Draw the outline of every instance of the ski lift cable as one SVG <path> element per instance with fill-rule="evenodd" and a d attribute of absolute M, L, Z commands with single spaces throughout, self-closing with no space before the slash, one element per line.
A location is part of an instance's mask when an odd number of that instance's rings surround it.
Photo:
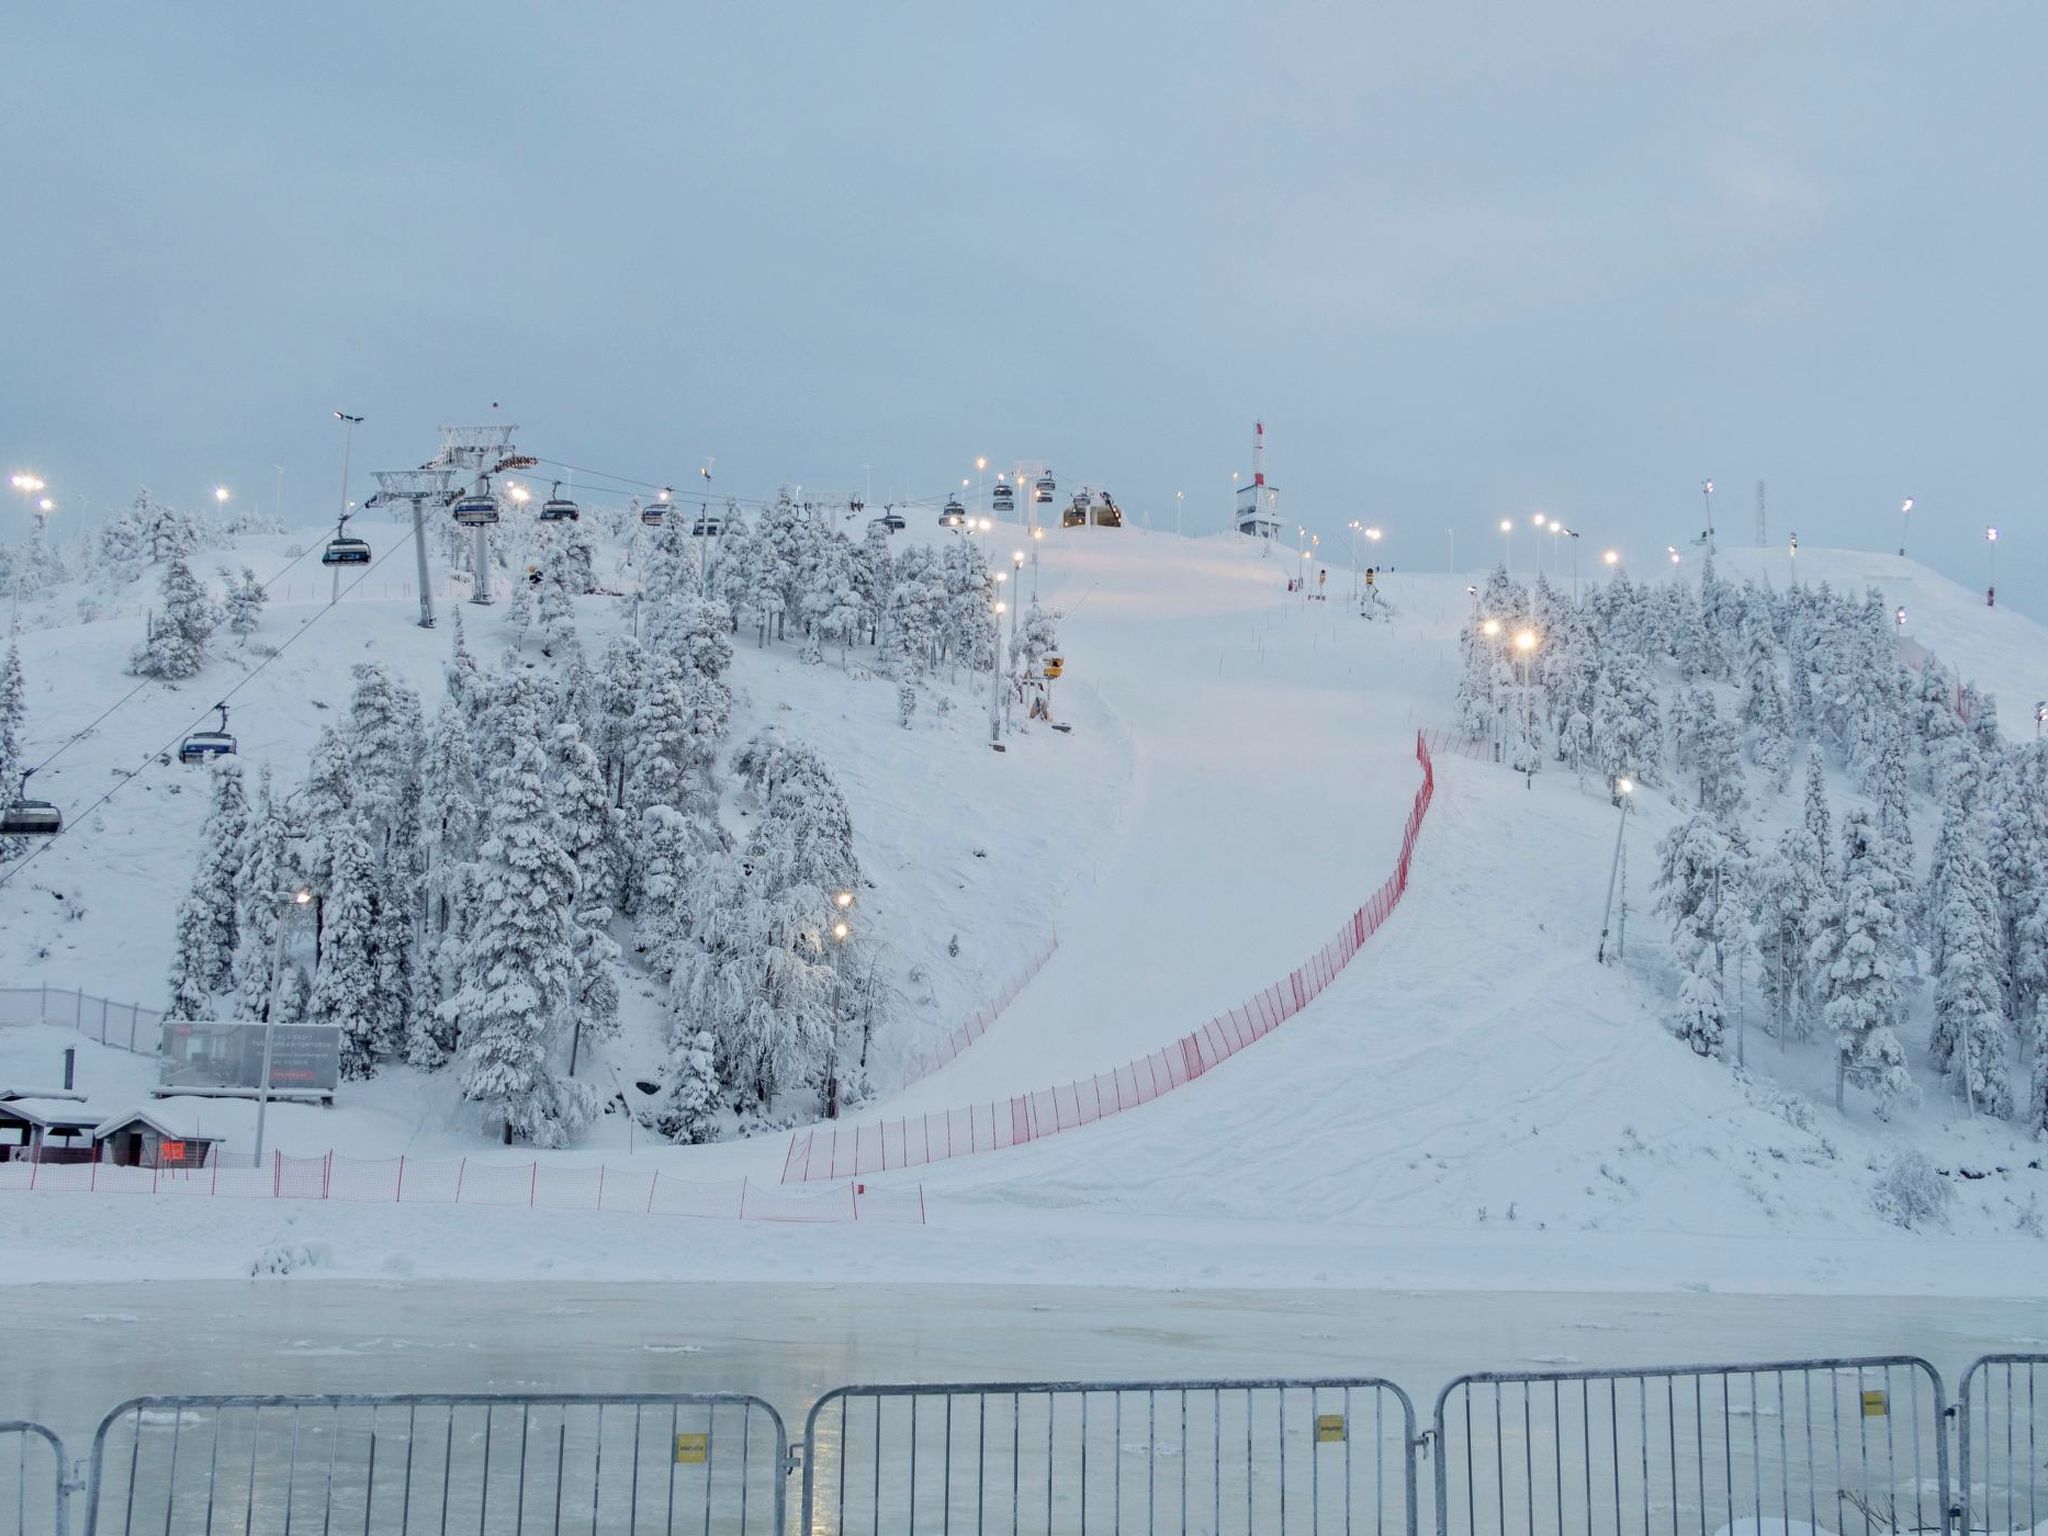
<path fill-rule="evenodd" d="M 707 493 L 690 494 L 677 490 L 672 483 L 650 481 L 537 456 L 536 463 L 569 470 L 578 475 L 616 482 L 616 487 L 669 492 L 669 502 L 705 506 L 722 505 L 728 502 L 756 508 L 768 505 L 765 501 L 754 498 Z"/>
<path fill-rule="evenodd" d="M 145 678 L 99 716 L 63 741 L 30 771 L 31 775 L 42 771 L 140 693 L 159 680 L 154 678 Z M 278 581 L 317 547 L 317 542 L 291 560 L 267 581 L 261 584 L 267 600 L 270 586 Z"/>
<path fill-rule="evenodd" d="M 80 826 L 124 787 L 142 776 L 151 761 L 168 755 L 221 705 L 225 705 L 339 604 L 331 601 L 228 689 L 217 705 L 211 706 L 171 736 L 165 744 L 147 753 L 133 770 L 123 775 L 111 787 L 76 817 L 68 818 L 60 831 L 39 840 L 34 848 L 0 876 L 1 889 L 45 851 Z M 343 597 L 354 590 L 390 555 L 408 546 L 409 540 L 391 545 L 342 590 Z M 154 679 L 148 679 L 98 718 L 103 721 Z M 60 753 L 85 734 L 81 732 L 59 748 Z"/>

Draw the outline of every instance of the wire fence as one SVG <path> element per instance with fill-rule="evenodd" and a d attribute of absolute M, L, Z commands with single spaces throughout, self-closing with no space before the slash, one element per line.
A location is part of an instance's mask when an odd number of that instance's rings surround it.
<path fill-rule="evenodd" d="M 76 990 L 46 986 L 30 988 L 0 988 L 0 1025 L 54 1024 L 72 1028 L 91 1040 L 138 1054 L 157 1055 L 162 1012 L 137 1004 L 116 1002 Z"/>
<path fill-rule="evenodd" d="M 1319 951 L 1282 981 L 1164 1048 L 1105 1073 L 1047 1089 L 937 1113 L 849 1127 L 820 1128 L 796 1133 L 787 1152 L 782 1180 L 785 1184 L 856 1177 L 1021 1145 L 1085 1125 L 1150 1102 L 1198 1078 L 1277 1028 L 1319 996 L 1395 909 L 1406 889 L 1416 840 L 1433 797 L 1434 771 L 1430 746 L 1418 732 L 1414 752 L 1424 774 L 1406 821 L 1395 871 Z"/>
<path fill-rule="evenodd" d="M 1059 947 L 1056 930 L 1044 946 L 998 996 L 913 1065 L 903 1080 L 904 1087 L 918 1081 L 953 1061 L 970 1045 L 984 1036 L 990 1027 L 1043 968 Z"/>
<path fill-rule="evenodd" d="M 560 1211 L 604 1211 L 723 1220 L 795 1223 L 878 1223 L 924 1225 L 926 1213 L 922 1186 L 873 1190 L 854 1180 L 828 1189 L 793 1192 L 747 1180 L 691 1181 L 652 1171 L 593 1166 L 472 1160 L 354 1159 L 331 1153 L 309 1158 L 274 1153 L 266 1163 L 254 1167 L 213 1165 L 191 1169 L 128 1166 L 105 1162 L 0 1162 L 0 1192 L 333 1201 L 367 1204 L 414 1204 L 519 1207 Z"/>

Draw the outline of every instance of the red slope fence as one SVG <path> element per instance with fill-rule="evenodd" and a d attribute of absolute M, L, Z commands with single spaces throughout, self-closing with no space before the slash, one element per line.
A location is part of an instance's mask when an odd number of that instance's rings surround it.
<path fill-rule="evenodd" d="M 985 1035 L 990 1027 L 1041 970 L 1057 950 L 1058 938 L 1056 930 L 1044 946 L 998 996 L 912 1066 L 903 1080 L 904 1087 L 920 1080 L 956 1059 L 967 1047 Z"/>
<path fill-rule="evenodd" d="M 1277 1028 L 1319 996 L 1398 905 L 1407 886 L 1414 847 L 1434 792 L 1434 774 L 1430 746 L 1419 732 L 1414 750 L 1423 775 L 1406 822 L 1396 869 L 1318 952 L 1286 978 L 1164 1048 L 1108 1072 L 1047 1089 L 949 1111 L 865 1125 L 813 1129 L 795 1134 L 787 1152 L 783 1184 L 858 1177 L 1026 1144 L 1138 1107 L 1189 1083 Z"/>
<path fill-rule="evenodd" d="M 265 1165 L 157 1169 L 93 1161 L 72 1163 L 0 1162 L 0 1191 L 339 1201 L 368 1204 L 480 1205 L 575 1211 L 617 1211 L 710 1219 L 807 1223 L 880 1222 L 923 1225 L 926 1215 L 921 1187 L 872 1190 L 852 1180 L 836 1188 L 796 1194 L 743 1179 L 711 1182 L 680 1179 L 660 1172 L 584 1165 L 512 1164 L 474 1160 L 356 1159 L 334 1155 L 293 1157 L 274 1152 Z"/>

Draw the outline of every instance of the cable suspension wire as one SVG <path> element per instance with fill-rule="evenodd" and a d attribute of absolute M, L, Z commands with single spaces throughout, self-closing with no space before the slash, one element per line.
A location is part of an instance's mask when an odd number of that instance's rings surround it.
<path fill-rule="evenodd" d="M 151 761 L 165 757 L 212 714 L 216 706 L 210 706 L 162 745 L 148 752 L 137 765 L 77 816 L 67 818 L 59 832 L 38 840 L 37 846 L 0 876 L 0 889 L 4 887 L 42 853 L 66 836 L 146 771 Z M 219 702 L 223 704 L 233 699 L 339 604 L 331 601 L 228 689 Z M 343 597 L 352 592 L 390 556 L 406 546 L 401 540 L 371 562 L 342 591 Z M 132 698 L 139 688 L 125 697 Z"/>

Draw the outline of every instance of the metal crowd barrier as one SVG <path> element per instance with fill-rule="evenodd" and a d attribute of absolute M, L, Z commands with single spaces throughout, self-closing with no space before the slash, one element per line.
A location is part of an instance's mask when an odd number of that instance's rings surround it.
<path fill-rule="evenodd" d="M 1583 1531 L 1706 1536 L 1725 1530 L 1884 1533 L 1946 1530 L 1949 1482 L 1941 1381 L 1931 1365 L 1912 1357 L 1881 1357 L 1607 1371 L 1476 1374 L 1453 1381 L 1439 1397 L 1434 1420 L 1438 1530 L 1463 1536 L 1562 1536 Z"/>
<path fill-rule="evenodd" d="M 283 1536 L 290 1531 L 441 1536 L 454 1532 L 611 1536 L 691 1533 L 784 1536 L 790 1458 L 783 1424 L 773 1408 L 757 1398 L 722 1394 L 500 1396 L 147 1397 L 131 1400 L 108 1413 L 94 1439 L 88 1488 L 87 1536 Z"/>
<path fill-rule="evenodd" d="M 15 1420 L 0 1420 L 0 1531 L 9 1536 L 43 1536 L 50 1532 L 63 1536 L 68 1532 L 67 1481 L 69 1462 L 60 1438 L 41 1424 Z"/>
<path fill-rule="evenodd" d="M 853 1386 L 830 1391 L 813 1407 L 806 1424 L 802 1530 L 808 1536 L 867 1536 L 918 1532 L 1259 1533 L 1373 1533 L 1377 1536 L 1418 1536 L 1413 1406 L 1399 1387 L 1383 1380 L 1363 1379 Z"/>
<path fill-rule="evenodd" d="M 1424 1437 L 1405 1392 L 1381 1378 L 845 1386 L 828 1393 L 810 1410 L 800 1462 L 774 1409 L 759 1398 L 726 1394 L 148 1397 L 121 1404 L 98 1426 L 86 1481 L 73 1482 L 62 1442 L 39 1424 L 0 1421 L 0 1536 L 68 1536 L 67 1493 L 86 1490 L 85 1536 L 414 1536 L 637 1536 L 786 1535 L 790 1478 L 801 1464 L 803 1536 L 1024 1532 L 1421 1536 L 1419 1465 L 1433 1457 L 1436 1536 L 1702 1536 L 1813 1532 L 2016 1536 L 2048 1530 L 2048 1443 L 2034 1406 L 2048 1397 L 2048 1355 L 1987 1355 L 1967 1368 L 1952 1408 L 1931 1365 L 1903 1356 L 1613 1370 L 1472 1374 L 1445 1387 Z M 1958 1480 L 1950 1483 L 1947 1416 L 1957 1419 Z"/>
<path fill-rule="evenodd" d="M 1955 1513 L 1961 1536 L 1982 1532 L 2038 1532 L 2048 1520 L 2048 1423 L 2040 1423 L 2037 1402 L 2048 1408 L 2048 1354 L 2007 1354 L 1982 1357 L 1966 1369 L 1960 1384 L 1957 1416 L 1959 1453 Z"/>

